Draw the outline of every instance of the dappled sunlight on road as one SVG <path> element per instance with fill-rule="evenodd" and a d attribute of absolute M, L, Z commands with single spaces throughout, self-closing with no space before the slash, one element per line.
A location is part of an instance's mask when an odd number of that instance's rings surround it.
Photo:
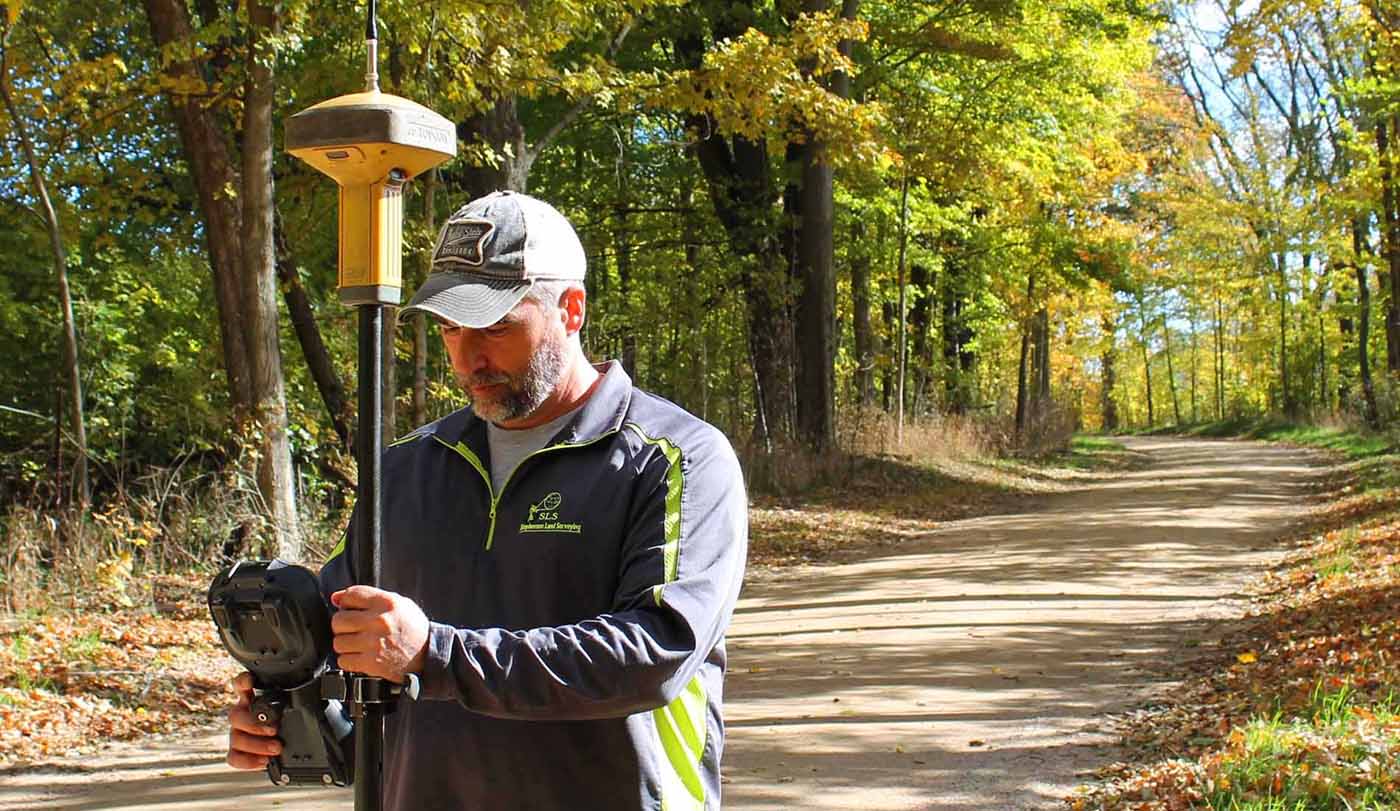
<path fill-rule="evenodd" d="M 1036 513 L 980 517 L 950 524 L 895 553 L 857 563 L 779 572 L 748 590 L 731 634 L 732 668 L 728 689 L 727 807 L 749 809 L 1053 809 L 1081 772 L 1107 761 L 1109 742 L 1095 719 L 1144 697 L 1170 661 L 1206 635 L 1246 576 L 1282 550 L 1273 542 L 1304 507 L 1316 469 L 1306 453 L 1245 443 L 1151 439 L 1130 439 L 1131 448 L 1152 455 L 1153 465 L 1044 500 Z"/>

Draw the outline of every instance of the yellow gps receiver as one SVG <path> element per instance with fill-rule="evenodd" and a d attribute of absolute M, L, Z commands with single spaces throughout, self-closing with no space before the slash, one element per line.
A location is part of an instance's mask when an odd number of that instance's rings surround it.
<path fill-rule="evenodd" d="M 376 303 L 396 305 L 401 301 L 402 188 L 408 180 L 456 155 L 456 130 L 451 121 L 419 104 L 378 90 L 376 38 L 369 37 L 367 91 L 331 98 L 294 115 L 285 122 L 285 147 L 289 152 L 335 180 L 340 186 L 338 287 L 341 301 L 348 305 Z"/>

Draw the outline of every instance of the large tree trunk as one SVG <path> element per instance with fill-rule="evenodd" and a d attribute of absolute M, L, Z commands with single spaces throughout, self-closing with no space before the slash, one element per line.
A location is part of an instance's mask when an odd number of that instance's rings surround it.
<path fill-rule="evenodd" d="M 1102 317 L 1102 328 L 1106 336 L 1105 346 L 1102 356 L 1102 397 L 1103 430 L 1114 431 L 1119 428 L 1119 419 L 1116 401 L 1113 395 L 1116 384 L 1116 372 L 1117 354 L 1115 337 L 1116 327 L 1112 313 L 1105 313 Z"/>
<path fill-rule="evenodd" d="M 833 172 L 826 146 L 815 133 L 808 132 L 802 142 L 787 144 L 789 171 L 800 179 L 797 192 L 785 195 L 797 231 L 793 270 L 800 288 L 796 311 L 796 343 L 797 357 L 796 414 L 798 435 L 809 450 L 820 454 L 835 445 L 835 301 Z M 834 94 L 844 97 L 849 95 L 849 78 L 839 72 L 825 80 Z M 820 14 L 831 8 L 830 0 L 803 0 L 803 13 Z M 841 14 L 848 19 L 855 16 L 859 0 L 845 0 Z M 842 42 L 841 48 L 849 55 L 851 44 Z"/>
<path fill-rule="evenodd" d="M 295 501 L 295 487 L 287 430 L 287 416 L 278 332 L 277 287 L 274 229 L 272 114 L 275 88 L 273 72 L 274 49 L 270 41 L 277 36 L 279 25 L 274 9 L 256 0 L 250 0 L 248 76 L 245 88 L 242 142 L 243 165 L 242 226 L 244 315 L 253 400 L 252 424 L 258 449 L 257 480 L 274 531 L 276 555 L 286 560 L 300 560 L 301 548 Z"/>
<path fill-rule="evenodd" d="M 487 110 L 469 117 L 458 124 L 458 137 L 469 147 L 488 147 L 496 157 L 495 164 L 479 165 L 467 165 L 461 172 L 468 199 L 474 199 L 498 190 L 528 191 L 528 179 L 533 160 L 533 153 L 527 148 L 524 129 L 519 119 L 516 96 L 511 95 L 496 100 Z"/>
<path fill-rule="evenodd" d="M 0 96 L 21 144 L 29 170 L 31 184 L 39 201 L 48 233 L 59 297 L 62 325 L 62 350 L 68 402 L 68 416 L 75 448 L 74 478 L 76 501 L 79 510 L 86 510 L 91 500 L 86 432 L 77 338 L 66 265 L 66 253 L 59 224 L 25 120 L 21 117 L 10 92 L 8 39 L 12 29 L 7 24 L 3 42 L 0 46 Z M 62 417 L 55 412 L 55 425 L 61 423 Z M 61 448 L 57 457 L 61 466 Z"/>
<path fill-rule="evenodd" d="M 229 393 L 236 423 L 246 418 L 252 399 L 248 352 L 241 325 L 244 321 L 239 280 L 242 270 L 240 239 L 240 214 L 236 199 L 225 192 L 240 186 L 227 145 L 214 113 L 202 104 L 198 96 L 170 90 L 169 99 L 195 186 L 212 273 L 223 355 Z M 156 45 L 160 47 L 192 41 L 194 33 L 185 3 L 180 0 L 143 0 Z M 193 61 L 176 59 L 165 64 L 165 71 L 178 88 L 201 88 L 205 84 Z"/>
<path fill-rule="evenodd" d="M 788 212 L 797 226 L 795 274 L 800 288 L 796 310 L 796 346 L 798 378 L 796 389 L 796 414 L 798 435 L 805 446 L 814 453 L 823 453 L 835 445 L 834 409 L 835 405 L 833 370 L 835 348 L 834 333 L 835 308 L 833 174 L 823 145 L 813 137 L 803 143 L 788 145 L 789 164 L 800 167 L 800 187 L 786 197 L 797 205 Z"/>

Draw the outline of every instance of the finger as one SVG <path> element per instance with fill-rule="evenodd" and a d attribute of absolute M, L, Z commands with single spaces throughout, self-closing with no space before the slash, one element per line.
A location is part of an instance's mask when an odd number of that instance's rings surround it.
<path fill-rule="evenodd" d="M 235 730 L 230 733 L 230 752 L 240 752 L 245 754 L 266 757 L 278 756 L 282 751 L 283 747 L 281 741 L 276 738 L 250 734 Z"/>
<path fill-rule="evenodd" d="M 380 648 L 382 637 L 378 635 L 367 633 L 337 633 L 333 638 L 333 649 L 337 655 L 376 653 Z M 340 666 L 344 667 L 343 661 Z"/>
<path fill-rule="evenodd" d="M 278 728 L 274 725 L 269 725 L 259 722 L 246 704 L 234 707 L 229 714 L 230 726 L 232 730 L 262 737 L 275 737 L 278 733 Z"/>
<path fill-rule="evenodd" d="M 358 633 L 375 628 L 384 629 L 388 625 L 383 621 L 384 614 L 376 611 L 368 610 L 354 610 L 342 609 L 332 615 L 331 624 L 332 632 L 337 635 Z"/>
<path fill-rule="evenodd" d="M 348 671 L 374 677 L 385 678 L 390 678 L 390 674 L 374 656 L 360 653 L 338 656 L 338 662 L 341 668 Z"/>
<path fill-rule="evenodd" d="M 356 585 L 331 594 L 331 601 L 334 606 L 340 609 L 389 611 L 393 605 L 393 594 L 370 586 Z"/>
<path fill-rule="evenodd" d="M 247 699 L 249 702 L 254 692 L 254 679 L 251 673 L 244 671 L 236 676 L 230 684 L 239 695 L 241 700 Z"/>
<path fill-rule="evenodd" d="M 264 769 L 269 761 L 270 757 L 237 751 L 231 749 L 228 753 L 226 759 L 227 764 L 235 769 L 247 770 Z"/>

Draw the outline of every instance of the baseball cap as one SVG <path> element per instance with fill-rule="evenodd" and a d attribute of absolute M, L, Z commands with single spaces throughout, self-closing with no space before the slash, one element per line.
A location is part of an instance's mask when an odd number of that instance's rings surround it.
<path fill-rule="evenodd" d="M 569 221 L 551 205 L 525 194 L 509 191 L 498 191 L 472 201 L 451 214 L 441 229 L 434 249 L 432 270 L 403 311 L 427 313 L 465 327 L 481 329 L 497 322 L 522 300 L 535 280 L 584 280 L 587 261 L 581 244 Z"/>

